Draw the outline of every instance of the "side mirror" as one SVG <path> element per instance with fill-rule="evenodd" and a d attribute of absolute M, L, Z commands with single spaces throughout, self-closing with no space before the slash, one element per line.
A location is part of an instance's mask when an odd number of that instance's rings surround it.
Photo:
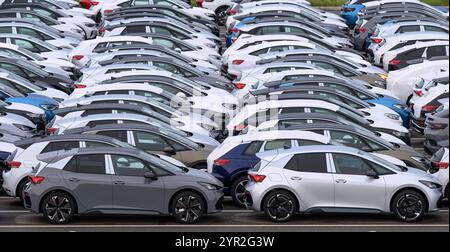
<path fill-rule="evenodd" d="M 179 48 L 175 48 L 174 51 L 181 53 L 183 51 Z"/>
<path fill-rule="evenodd" d="M 151 171 L 146 171 L 144 174 L 144 178 L 154 180 L 158 179 L 157 178 L 157 176 Z"/>
<path fill-rule="evenodd" d="M 378 179 L 380 178 L 378 174 L 374 171 L 368 171 L 366 174 L 367 176 L 374 179 Z"/>
<path fill-rule="evenodd" d="M 176 151 L 169 147 L 165 147 L 167 148 L 164 148 L 164 151 L 167 155 L 172 156 L 176 155 Z"/>

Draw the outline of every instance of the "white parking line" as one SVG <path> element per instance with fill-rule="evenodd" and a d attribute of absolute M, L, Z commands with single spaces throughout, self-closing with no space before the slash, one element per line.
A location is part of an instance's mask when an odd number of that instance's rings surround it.
<path fill-rule="evenodd" d="M 0 228 L 207 228 L 216 227 L 225 228 L 229 227 L 233 228 L 237 227 L 239 228 L 246 227 L 250 228 L 255 227 L 264 227 L 268 228 L 273 227 L 335 227 L 449 227 L 449 224 L 403 224 L 405 225 L 397 224 L 344 224 L 340 225 L 314 224 L 301 224 L 297 225 L 293 224 L 289 225 L 244 225 L 197 225 L 193 226 L 181 225 L 57 225 L 59 226 L 53 225 L 1 225 Z"/>
<path fill-rule="evenodd" d="M 24 210 L 0 210 L 0 213 L 30 213 L 30 211 Z"/>

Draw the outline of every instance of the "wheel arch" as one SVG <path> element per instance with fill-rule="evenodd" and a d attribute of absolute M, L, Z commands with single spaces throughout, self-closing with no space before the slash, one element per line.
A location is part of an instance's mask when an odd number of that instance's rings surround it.
<path fill-rule="evenodd" d="M 208 206 L 207 197 L 205 197 L 204 193 L 194 188 L 190 187 L 184 187 L 186 188 L 181 188 L 172 194 L 168 202 L 168 213 L 172 215 L 172 211 L 171 206 L 174 199 L 177 195 L 183 192 L 192 192 L 197 194 L 200 195 L 200 196 L 204 202 L 205 206 L 205 212 L 203 213 L 207 214 L 209 209 Z"/>
<path fill-rule="evenodd" d="M 290 189 L 291 188 L 283 187 L 274 187 L 276 188 L 271 188 L 265 192 L 263 197 L 260 199 L 262 199 L 260 203 L 260 209 L 262 212 L 263 208 L 263 204 L 269 194 L 275 191 L 283 191 L 288 193 L 295 198 L 297 206 L 296 205 L 297 209 L 294 211 L 297 213 L 301 212 L 300 211 L 300 200 L 297 194 Z"/>
<path fill-rule="evenodd" d="M 389 211 L 392 212 L 393 212 L 393 201 L 398 194 L 404 191 L 410 190 L 418 193 L 424 198 L 426 206 L 425 208 L 425 212 L 428 212 L 429 210 L 429 201 L 427 196 L 425 192 L 418 188 L 413 186 L 406 186 L 396 190 L 396 191 L 392 193 L 391 197 L 389 199 Z"/>
<path fill-rule="evenodd" d="M 74 205 L 75 209 L 74 214 L 77 214 L 78 212 L 78 202 L 75 196 L 70 192 L 64 189 L 60 188 L 56 188 L 48 191 L 41 197 L 39 204 L 39 213 L 43 212 L 42 211 L 42 207 L 43 201 L 50 193 L 59 192 L 65 193 L 69 195 L 72 199 L 74 201 L 75 207 Z"/>

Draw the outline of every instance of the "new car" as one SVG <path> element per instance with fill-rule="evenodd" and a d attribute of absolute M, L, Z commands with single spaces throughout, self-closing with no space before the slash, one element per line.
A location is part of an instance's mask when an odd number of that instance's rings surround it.
<path fill-rule="evenodd" d="M 380 158 L 357 149 L 339 146 L 307 146 L 293 148 L 288 150 L 267 152 L 257 155 L 262 160 L 249 173 L 249 182 L 246 187 L 248 202 L 256 212 L 264 212 L 268 219 L 275 222 L 285 222 L 290 220 L 298 213 L 305 213 L 317 211 L 327 212 L 376 213 L 392 213 L 399 220 L 405 222 L 412 222 L 419 221 L 427 212 L 436 212 L 442 195 L 442 186 L 439 181 L 426 172 L 411 168 L 404 168 L 398 167 Z"/>
<path fill-rule="evenodd" d="M 426 127 L 424 133 L 426 140 L 424 144 L 426 150 L 430 153 L 434 153 L 438 151 L 441 147 L 449 148 L 449 110 L 448 108 L 428 116 L 425 123 Z"/>
<path fill-rule="evenodd" d="M 330 138 L 313 133 L 300 131 L 296 132 L 286 131 L 273 131 L 269 132 L 258 132 L 239 136 L 229 137 L 217 148 L 208 156 L 208 172 L 221 181 L 224 185 L 224 191 L 225 195 L 231 195 L 236 206 L 245 207 L 244 197 L 245 195 L 245 186 L 248 181 L 248 170 L 258 163 L 259 160 L 256 154 L 261 152 L 278 149 L 287 149 L 298 146 L 315 145 L 321 145 L 330 144 Z"/>
<path fill-rule="evenodd" d="M 222 183 L 209 174 L 204 172 L 176 166 L 159 158 L 141 151 L 124 148 L 96 148 L 94 149 L 79 149 L 41 154 L 38 159 L 49 164 L 37 171 L 30 177 L 31 185 L 24 190 L 24 201 L 26 207 L 36 213 L 42 213 L 45 219 L 53 224 L 64 224 L 70 222 L 75 215 L 94 213 L 110 214 L 153 215 L 171 215 L 179 222 L 189 224 L 198 222 L 204 214 L 209 214 L 219 212 L 223 209 L 222 204 L 223 195 L 222 188 Z M 50 178 L 56 176 L 62 178 L 58 184 L 52 183 Z M 91 190 L 96 192 L 94 197 Z M 133 197 L 129 198 L 130 192 Z"/>
<path fill-rule="evenodd" d="M 440 181 L 443 186 L 443 190 L 444 198 L 448 199 L 449 195 L 449 149 L 444 147 L 440 149 L 432 156 L 431 161 L 432 168 L 430 168 L 429 173 L 430 173 Z"/>

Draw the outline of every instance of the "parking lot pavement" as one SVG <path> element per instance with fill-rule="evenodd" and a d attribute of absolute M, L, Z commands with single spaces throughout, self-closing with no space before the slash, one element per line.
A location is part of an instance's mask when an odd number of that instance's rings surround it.
<path fill-rule="evenodd" d="M 250 212 L 252 211 L 237 209 L 226 203 L 226 209 L 222 215 L 215 215 L 207 216 L 197 225 L 179 225 L 168 217 L 105 216 L 88 216 L 78 217 L 69 225 L 49 225 L 42 217 L 24 210 L 16 199 L 0 197 L 0 232 L 18 232 L 22 231 L 37 232 L 115 232 L 119 231 L 128 232 L 136 232 L 140 231 L 153 232 L 207 232 L 211 231 L 228 232 L 316 232 L 324 231 L 331 232 L 393 232 L 449 232 L 449 213 L 448 204 L 438 213 L 427 215 L 421 222 L 409 224 L 401 223 L 395 220 L 393 216 L 385 215 L 354 215 L 350 214 L 336 215 L 311 214 L 298 216 L 291 222 L 284 224 L 269 223 L 263 215 Z"/>

